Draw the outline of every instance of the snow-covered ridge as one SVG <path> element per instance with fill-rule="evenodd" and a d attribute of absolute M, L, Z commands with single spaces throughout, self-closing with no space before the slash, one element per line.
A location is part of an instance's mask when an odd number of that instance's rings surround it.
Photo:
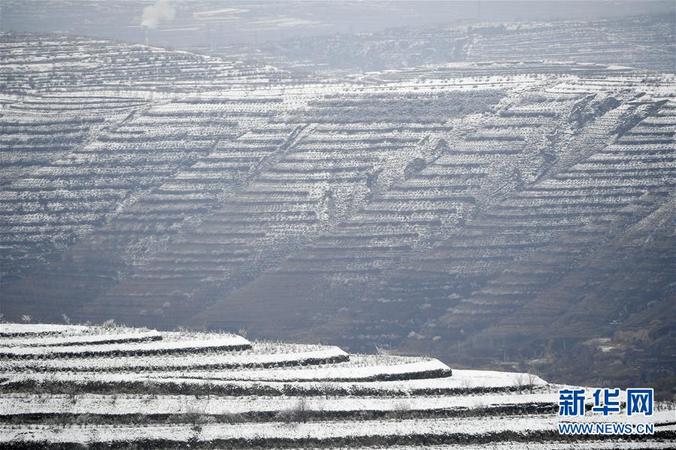
<path fill-rule="evenodd" d="M 42 324 L 26 324 L 4 323 L 0 325 L 0 338 L 16 337 L 57 334 L 73 334 L 86 332 L 89 328 L 84 326 L 74 325 Z M 9 341 L 2 341 L 4 343 Z"/>
<path fill-rule="evenodd" d="M 103 345 L 102 344 L 122 343 L 161 340 L 162 336 L 156 331 L 130 330 L 130 332 L 123 332 L 114 334 L 106 333 L 100 333 L 96 334 L 96 329 L 89 333 L 43 337 L 18 338 L 6 340 L 2 342 L 4 348 L 9 347 L 44 347 L 71 346 L 93 344 Z"/>
<path fill-rule="evenodd" d="M 123 358 L 104 355 L 98 357 L 75 360 L 65 359 L 18 359 L 5 361 L 7 370 L 66 371 L 93 371 L 120 372 L 156 370 L 166 374 L 170 371 L 190 370 L 191 374 L 204 369 L 229 369 L 258 367 L 283 366 L 295 363 L 299 364 L 312 362 L 337 361 L 347 359 L 347 354 L 338 347 L 289 344 L 262 345 L 254 342 L 250 348 L 245 351 L 219 350 L 212 350 L 206 353 L 189 353 L 185 354 L 165 353 L 157 355 L 127 356 Z"/>
<path fill-rule="evenodd" d="M 241 336 L 227 334 L 182 340 L 176 335 L 160 336 L 154 335 L 161 338 L 148 342 L 135 342 L 129 341 L 129 335 L 123 333 L 119 340 L 124 342 L 106 343 L 116 340 L 99 335 L 99 340 L 80 345 L 68 345 L 56 346 L 52 345 L 36 346 L 34 342 L 32 346 L 16 347 L 0 346 L 0 358 L 52 358 L 61 356 L 84 357 L 95 355 L 129 355 L 186 352 L 196 352 L 220 349 L 242 350 L 250 347 L 250 343 Z"/>

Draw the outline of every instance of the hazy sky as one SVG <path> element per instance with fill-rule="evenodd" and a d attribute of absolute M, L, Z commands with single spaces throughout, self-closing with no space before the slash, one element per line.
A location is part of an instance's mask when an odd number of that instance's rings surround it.
<path fill-rule="evenodd" d="M 316 1 L 285 0 L 281 1 L 162 0 L 144 1 L 115 0 L 103 1 L 78 0 L 3 0 L 0 4 L 0 30 L 8 31 L 62 32 L 140 42 L 145 38 L 142 23 L 155 35 L 153 39 L 176 47 L 191 48 L 196 38 L 207 34 L 216 35 L 223 44 L 254 43 L 307 35 L 378 31 L 388 27 L 421 26 L 462 21 L 491 21 L 589 19 L 647 14 L 670 14 L 676 18 L 676 1 L 478 1 L 342 1 L 338 0 Z"/>

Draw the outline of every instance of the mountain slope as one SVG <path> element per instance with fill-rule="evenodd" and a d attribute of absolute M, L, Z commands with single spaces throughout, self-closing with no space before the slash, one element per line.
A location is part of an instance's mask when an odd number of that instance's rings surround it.
<path fill-rule="evenodd" d="M 660 318 L 674 315 L 669 268 L 673 239 L 657 216 L 673 217 L 675 105 L 673 75 L 608 64 L 526 60 L 465 61 L 349 75 L 309 76 L 244 61 L 63 35 L 3 34 L 0 46 L 8 56 L 0 62 L 2 147 L 0 191 L 0 312 L 12 320 L 27 315 L 56 322 L 65 315 L 79 321 L 116 319 L 161 328 L 189 325 L 202 328 L 249 329 L 253 335 L 304 340 L 331 339 L 352 352 L 391 347 L 427 351 L 480 367 L 545 365 L 555 380 L 584 348 L 617 348 L 641 362 L 640 369 L 602 372 L 621 384 L 673 378 L 673 330 Z M 506 37 L 512 45 L 539 34 L 544 50 L 557 38 L 571 40 L 570 55 L 584 62 L 617 45 L 616 39 L 597 43 L 587 55 L 581 33 L 592 25 L 559 23 L 518 28 L 476 29 L 464 56 L 491 54 L 484 42 Z M 656 62 L 661 40 L 649 33 L 642 43 L 655 51 L 631 55 L 632 61 Z M 654 224 L 656 240 L 637 247 L 633 232 L 644 223 Z M 640 283 L 651 289 L 633 305 L 627 293 L 638 296 Z M 634 43 L 641 20 L 628 27 Z M 635 271 L 637 279 L 625 280 L 622 272 Z M 584 308 L 595 314 L 579 318 Z"/>

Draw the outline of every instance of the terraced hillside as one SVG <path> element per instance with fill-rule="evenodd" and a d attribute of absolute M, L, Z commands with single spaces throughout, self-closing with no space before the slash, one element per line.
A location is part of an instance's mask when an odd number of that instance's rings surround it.
<path fill-rule="evenodd" d="M 0 36 L 4 55 L 0 63 L 0 78 L 3 83 L 3 94 L 20 95 L 30 91 L 53 92 L 73 90 L 90 92 L 105 91 L 130 91 L 146 95 L 151 91 L 188 91 L 208 86 L 214 88 L 261 84 L 285 78 L 283 73 L 273 68 L 252 66 L 241 62 L 227 62 L 217 58 L 208 58 L 187 52 L 173 51 L 141 45 L 135 45 L 68 35 L 2 32 Z"/>
<path fill-rule="evenodd" d="M 530 442 L 534 449 L 571 445 L 575 438 L 563 438 L 557 430 L 558 387 L 530 374 L 464 370 L 453 370 L 434 358 L 349 354 L 334 346 L 251 341 L 233 334 L 158 331 L 123 327 L 2 323 L 0 331 L 0 443 L 5 448 L 128 448 L 132 446 L 172 448 L 242 448 L 361 447 L 418 448 L 462 443 L 467 446 L 490 443 L 508 448 Z M 656 424 L 654 436 L 631 439 L 575 442 L 576 448 L 666 448 L 674 437 L 673 404 L 658 404 L 651 421 Z"/>
<path fill-rule="evenodd" d="M 670 62 L 666 20 L 639 19 L 595 24 L 593 44 L 580 37 L 592 24 L 564 23 L 454 29 L 447 52 L 420 61 L 440 63 L 357 74 L 303 75 L 243 58 L 228 58 L 65 35 L 3 33 L 0 39 L 0 313 L 12 321 L 27 315 L 40 320 L 117 321 L 166 329 L 184 325 L 213 329 L 248 329 L 253 336 L 308 341 L 327 339 L 351 351 L 372 351 L 376 348 L 414 349 L 473 367 L 537 368 L 558 381 L 569 375 L 580 353 L 597 362 L 614 355 L 638 361 L 625 370 L 599 367 L 597 379 L 575 378 L 575 382 L 664 383 L 663 395 L 673 396 L 673 261 L 675 86 L 673 73 L 661 73 Z M 417 45 L 384 47 L 383 58 L 425 47 L 437 29 L 400 37 Z M 547 60 L 526 59 L 519 49 L 531 39 Z M 514 58 L 503 57 L 512 46 Z"/>
<path fill-rule="evenodd" d="M 669 128 L 673 106 L 670 102 L 599 95 L 595 81 L 583 80 L 572 89 L 568 84 L 556 85 L 539 92 L 536 102 L 524 101 L 522 93 L 517 103 L 475 122 L 468 133 L 449 144 L 445 152 L 419 172 L 375 197 L 361 210 L 287 260 L 280 267 L 261 276 L 219 304 L 231 308 L 227 316 L 217 305 L 200 316 L 212 324 L 236 325 L 239 314 L 268 332 L 279 327 L 286 316 L 289 330 L 300 329 L 304 317 L 282 307 L 291 303 L 306 313 L 312 310 L 317 328 L 354 348 L 396 343 L 410 335 L 417 349 L 438 347 L 439 355 L 448 354 L 448 343 L 463 340 L 463 333 L 474 333 L 511 313 L 518 318 L 525 303 L 571 269 L 593 249 L 601 249 L 614 239 L 623 240 L 623 231 L 661 207 L 666 217 L 673 219 L 674 149 L 673 131 Z M 480 353 L 468 349 L 466 354 L 504 353 L 512 345 L 498 345 L 492 339 Z M 455 323 L 455 333 L 437 331 L 436 318 Z M 658 356 L 660 369 L 668 374 L 673 358 L 669 353 Z M 529 329 L 501 330 L 500 334 L 516 333 L 529 343 Z M 272 317 L 258 313 L 272 304 L 281 307 Z M 592 316 L 596 321 L 612 321 L 616 317 Z M 576 302 L 571 297 L 562 303 L 568 307 Z M 668 303 L 666 292 L 657 298 Z M 591 119 L 590 111 L 602 112 Z M 612 329 L 621 329 L 620 321 Z"/>

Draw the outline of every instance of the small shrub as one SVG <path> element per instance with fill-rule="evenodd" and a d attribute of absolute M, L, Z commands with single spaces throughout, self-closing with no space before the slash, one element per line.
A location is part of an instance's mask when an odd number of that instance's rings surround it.
<path fill-rule="evenodd" d="M 113 329 L 118 327 L 114 319 L 109 319 L 102 323 L 102 327 L 106 329 Z"/>
<path fill-rule="evenodd" d="M 300 397 L 297 402 L 292 408 L 278 412 L 276 415 L 276 418 L 284 422 L 290 423 L 297 422 L 307 422 L 310 415 L 310 411 L 308 410 L 307 401 L 305 397 Z"/>
<path fill-rule="evenodd" d="M 91 418 L 89 414 L 79 414 L 75 419 L 75 423 L 78 424 L 83 424 L 81 425 L 87 424 L 91 422 Z"/>
<path fill-rule="evenodd" d="M 513 382 L 513 386 L 520 392 L 521 392 L 526 388 L 527 384 L 527 378 L 525 374 L 518 374 L 520 375 L 516 376 Z"/>
<path fill-rule="evenodd" d="M 399 400 L 394 404 L 393 411 L 395 417 L 400 418 L 405 418 L 409 414 L 411 410 L 411 405 L 409 401 L 403 400 Z"/>

